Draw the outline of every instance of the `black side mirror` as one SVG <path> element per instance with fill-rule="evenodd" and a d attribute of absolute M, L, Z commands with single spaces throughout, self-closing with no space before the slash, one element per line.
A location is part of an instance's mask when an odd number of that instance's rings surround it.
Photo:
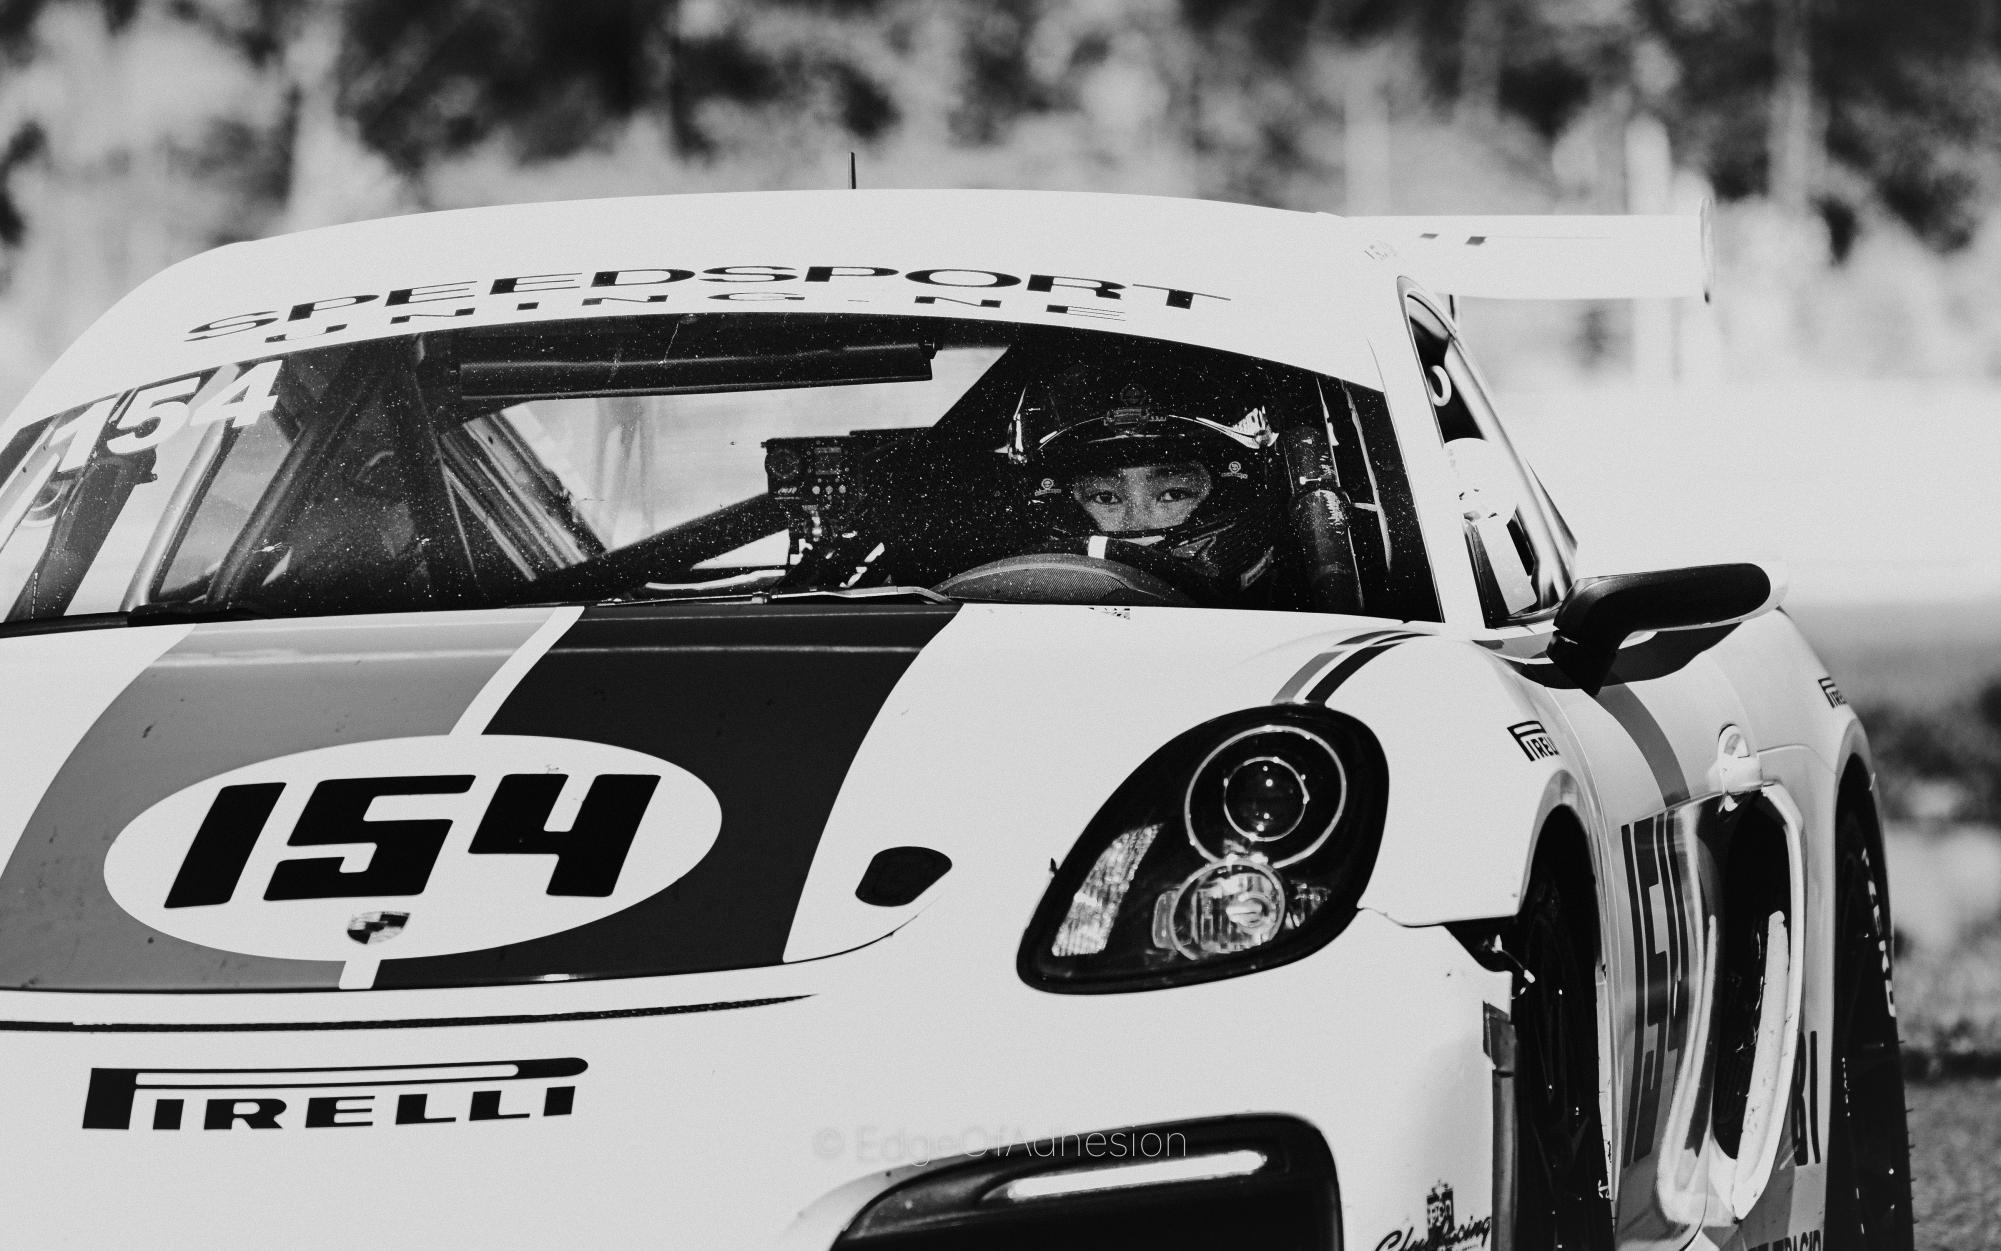
<path fill-rule="evenodd" d="M 1603 686 L 1624 640 L 1635 632 L 1728 624 L 1755 616 L 1776 604 L 1783 586 L 1764 566 L 1754 563 L 1730 563 L 1578 579 L 1561 605 L 1553 622 L 1555 634 L 1547 651 L 1550 661 L 1594 697 Z"/>

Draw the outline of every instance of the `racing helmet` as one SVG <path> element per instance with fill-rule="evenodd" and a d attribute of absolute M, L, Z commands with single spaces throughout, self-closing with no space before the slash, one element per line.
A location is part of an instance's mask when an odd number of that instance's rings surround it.
<path fill-rule="evenodd" d="M 1055 548 L 1087 546 L 1096 535 L 1178 557 L 1195 579 L 1222 593 L 1240 592 L 1263 576 L 1272 563 L 1272 478 L 1276 438 L 1263 407 L 1247 403 L 1206 372 L 1171 361 L 1080 364 L 1023 387 L 1011 424 L 1005 455 L 1021 471 L 1022 491 L 1036 527 Z M 1134 468 L 1199 465 L 1208 479 L 1207 491 L 1193 510 L 1174 524 L 1142 529 L 1107 529 L 1080 504 L 1072 489 L 1080 478 Z"/>

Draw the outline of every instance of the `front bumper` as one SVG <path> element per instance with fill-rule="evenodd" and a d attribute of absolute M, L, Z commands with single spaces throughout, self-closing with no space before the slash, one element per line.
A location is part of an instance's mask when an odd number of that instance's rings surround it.
<path fill-rule="evenodd" d="M 891 939 L 837 958 L 746 972 L 470 990 L 277 995 L 83 996 L 14 992 L 1 997 L 0 1175 L 8 1178 L 10 1242 L 37 1244 L 424 1244 L 828 1248 L 878 1196 L 916 1176 L 980 1161 L 1009 1143 L 1256 1114 L 1296 1118 L 1324 1139 L 1339 1177 L 1339 1222 L 1349 1248 L 1423 1246 L 1429 1228 L 1479 1230 L 1492 1211 L 1492 1070 L 1481 1045 L 1485 1005 L 1507 1005 L 1508 978 L 1480 968 L 1442 928 L 1406 929 L 1366 911 L 1331 946 L 1295 964 L 1221 982 L 1145 993 L 1078 997 L 1037 993 L 1013 978 L 1012 935 L 972 908 L 928 911 Z M 132 1072 L 125 1124 L 82 1128 L 92 1084 Z"/>
<path fill-rule="evenodd" d="M 977 1251 L 1032 1245 L 1043 1251 L 1096 1251 L 1108 1245 L 1139 1245 L 1164 1251 L 1246 1245 L 1269 1251 L 1314 1251 L 1339 1246 L 1338 1191 L 1331 1157 L 1321 1134 L 1296 1117 L 1246 1116 L 1076 1135 L 1006 1146 L 953 1164 L 916 1171 L 876 1197 L 851 1221 L 836 1245 L 839 1251 Z"/>

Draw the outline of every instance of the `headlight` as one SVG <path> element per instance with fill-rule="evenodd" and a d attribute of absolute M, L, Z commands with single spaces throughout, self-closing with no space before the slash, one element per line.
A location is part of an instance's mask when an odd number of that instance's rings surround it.
<path fill-rule="evenodd" d="M 1028 930 L 1017 963 L 1024 980 L 1046 990 L 1084 992 L 1135 990 L 1231 976 L 1299 958 L 1334 938 L 1352 916 L 1379 847 L 1388 784 L 1382 752 L 1373 735 L 1355 719 L 1325 709 L 1276 706 L 1231 714 L 1178 736 L 1137 770 L 1104 805 L 1059 869 Z"/>

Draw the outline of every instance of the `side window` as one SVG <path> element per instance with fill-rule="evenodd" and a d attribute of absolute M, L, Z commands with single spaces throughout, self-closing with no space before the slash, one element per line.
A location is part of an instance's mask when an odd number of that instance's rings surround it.
<path fill-rule="evenodd" d="M 144 598 L 173 603 L 192 603 L 202 599 L 237 537 L 252 516 L 267 484 L 272 481 L 292 446 L 292 436 L 274 419 L 238 431 L 219 425 L 212 428 L 207 440 L 214 443 L 202 494 L 157 582 Z"/>
<path fill-rule="evenodd" d="M 7 621 L 68 612 L 91 567 L 135 491 L 155 481 L 156 450 L 150 447 L 129 455 L 95 455 L 89 451 L 119 397 L 111 397 L 38 424 L 32 437 L 11 443 L 7 453 L 14 465 L 0 485 L 0 591 Z M 81 611 L 116 608 L 115 597 L 109 605 L 92 604 Z"/>
<path fill-rule="evenodd" d="M 1495 626 L 1534 620 L 1553 611 L 1569 588 L 1569 534 L 1551 522 L 1545 494 L 1515 454 L 1463 348 L 1450 333 L 1443 319 L 1414 297 L 1406 301 L 1410 328 L 1441 437 L 1458 485 L 1462 522 L 1487 624 Z"/>
<path fill-rule="evenodd" d="M 183 454 L 182 467 L 162 476 L 179 499 L 163 507 L 169 519 L 179 516 L 178 528 L 158 534 L 134 573 L 124 606 L 149 602 L 193 604 L 203 602 L 273 484 L 284 480 L 284 468 L 304 434 L 300 416 L 326 396 L 334 376 L 350 354 L 345 348 L 287 357 L 272 386 L 274 401 L 264 418 L 242 425 L 233 422 L 208 424 Z M 257 366 L 240 366 L 221 370 L 203 390 L 216 391 L 249 375 Z"/>
<path fill-rule="evenodd" d="M 54 476 L 65 449 L 49 435 L 75 416 L 68 412 L 24 429 L 7 450 L 8 469 L 0 481 L 0 604 L 16 602 L 27 593 L 54 539 L 54 523 L 68 497 L 69 485 Z"/>
<path fill-rule="evenodd" d="M 523 582 L 591 558 L 605 551 L 605 544 L 578 513 L 560 478 L 543 463 L 507 411 L 478 414 L 444 433 L 440 440 L 447 482 L 473 557 L 473 563 L 483 582 Z"/>

